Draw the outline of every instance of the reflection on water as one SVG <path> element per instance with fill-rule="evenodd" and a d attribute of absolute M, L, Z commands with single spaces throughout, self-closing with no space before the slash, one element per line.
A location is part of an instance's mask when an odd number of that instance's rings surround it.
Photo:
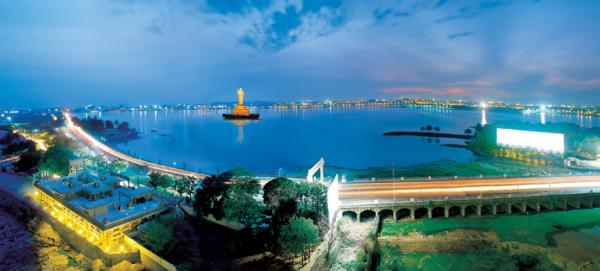
<path fill-rule="evenodd" d="M 334 108 L 283 110 L 259 110 L 262 120 L 254 121 L 243 120 L 227 121 L 222 118 L 222 110 L 192 110 L 149 112 L 110 112 L 101 114 L 104 119 L 127 121 L 140 132 L 141 138 L 115 147 L 132 155 L 156 162 L 160 159 L 165 164 L 187 165 L 188 169 L 214 172 L 240 166 L 259 174 L 286 174 L 310 167 L 321 157 L 325 158 L 326 165 L 348 168 L 389 167 L 393 164 L 399 167 L 445 159 L 464 161 L 472 159 L 472 154 L 464 149 L 444 147 L 440 144 L 463 144 L 461 140 L 443 139 L 438 142 L 417 137 L 384 137 L 383 132 L 403 130 L 413 131 L 427 125 L 440 128 L 442 132 L 460 133 L 482 121 L 482 113 L 488 123 L 509 119 L 538 123 L 542 120 L 539 114 L 514 114 L 491 111 L 469 110 L 444 110 L 401 108 L 386 108 L 367 107 L 363 108 Z M 571 122 L 585 127 L 599 126 L 599 118 L 546 114 L 546 122 Z"/>
<path fill-rule="evenodd" d="M 249 120 L 241 119 L 236 119 L 232 120 L 229 120 L 230 122 L 236 126 L 237 126 L 237 139 L 238 143 L 243 143 L 244 139 L 244 126 L 247 125 L 248 121 Z"/>

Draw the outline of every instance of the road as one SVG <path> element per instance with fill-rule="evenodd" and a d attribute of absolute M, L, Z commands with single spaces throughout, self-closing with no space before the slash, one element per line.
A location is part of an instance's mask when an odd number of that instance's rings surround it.
<path fill-rule="evenodd" d="M 476 195 L 484 195 L 533 192 L 545 192 L 575 190 L 593 190 L 600 189 L 600 176 L 589 176 L 543 177 L 509 178 L 468 180 L 418 181 L 379 182 L 367 183 L 345 183 L 340 185 L 339 196 L 341 201 L 358 200 L 372 200 L 398 198 L 441 197 L 462 197 Z"/>
<path fill-rule="evenodd" d="M 68 132 L 89 147 L 113 158 L 123 160 L 133 164 L 147 167 L 152 170 L 179 176 L 189 176 L 198 179 L 203 179 L 209 175 L 205 174 L 176 168 L 175 168 L 135 158 L 113 149 L 93 137 L 80 127 L 73 123 L 71 115 L 67 112 L 63 112 Z"/>
<path fill-rule="evenodd" d="M 20 157 L 18 156 L 9 156 L 11 157 L 0 158 L 0 164 L 4 163 L 17 161 Z"/>

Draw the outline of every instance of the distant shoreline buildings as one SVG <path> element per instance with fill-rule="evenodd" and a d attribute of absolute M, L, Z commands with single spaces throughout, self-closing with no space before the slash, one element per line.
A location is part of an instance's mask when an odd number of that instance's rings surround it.
<path fill-rule="evenodd" d="M 375 107 L 395 107 L 418 108 L 437 110 L 450 110 L 454 109 L 465 110 L 480 110 L 482 102 L 476 102 L 465 100 L 447 100 L 412 98 L 398 98 L 396 99 L 343 100 L 307 101 L 269 102 L 253 102 L 243 106 L 252 109 L 271 109 L 286 110 L 290 109 L 295 110 L 321 108 Z M 547 114 L 561 114 L 583 116 L 596 116 L 600 117 L 600 106 L 561 105 L 545 104 L 519 103 L 512 103 L 497 101 L 486 101 L 486 111 L 512 111 L 526 114 L 543 112 Z M 228 111 L 234 109 L 239 105 L 225 102 L 217 102 L 213 103 L 162 105 L 116 106 L 118 107 L 97 106 L 75 109 L 71 111 L 77 113 L 92 112 L 120 112 L 143 111 L 164 111 L 187 110 L 219 110 Z"/>
<path fill-rule="evenodd" d="M 582 117 L 596 116 L 600 118 L 600 106 L 584 105 L 552 104 L 514 103 L 498 101 L 473 102 L 468 100 L 454 99 L 445 100 L 421 98 L 396 98 L 392 99 L 368 99 L 346 100 L 302 101 L 264 102 L 257 101 L 248 103 L 243 105 L 250 111 L 261 109 L 295 110 L 322 108 L 375 107 L 393 107 L 420 108 L 430 110 L 480 110 L 482 102 L 486 104 L 486 112 L 500 111 L 513 112 L 527 114 L 538 113 L 572 115 Z M 143 112 L 189 110 L 199 110 L 203 111 L 216 110 L 227 112 L 233 110 L 239 103 L 227 102 L 185 104 L 141 105 L 132 106 L 122 105 L 116 106 L 88 105 L 84 107 L 71 108 L 71 112 L 78 113 L 121 112 Z M 4 117 L 4 123 L 7 117 L 11 117 L 12 123 L 19 123 L 22 118 L 33 114 L 37 115 L 42 114 L 53 116 L 65 108 L 46 108 L 48 109 L 34 110 L 29 109 L 21 110 L 0 110 Z"/>

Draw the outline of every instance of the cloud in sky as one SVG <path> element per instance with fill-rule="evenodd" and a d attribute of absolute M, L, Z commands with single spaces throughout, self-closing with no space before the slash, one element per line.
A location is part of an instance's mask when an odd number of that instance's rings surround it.
<path fill-rule="evenodd" d="M 245 86 L 251 100 L 334 99 L 411 96 L 444 98 L 498 99 L 532 102 L 600 103 L 600 26 L 600 3 L 595 1 L 391 1 L 241 0 L 94 0 L 86 1 L 66 0 L 46 1 L 22 0 L 0 2 L 0 91 L 4 98 L 0 100 L 0 107 L 14 107 L 103 103 L 107 104 L 172 103 L 232 100 L 236 86 Z"/>

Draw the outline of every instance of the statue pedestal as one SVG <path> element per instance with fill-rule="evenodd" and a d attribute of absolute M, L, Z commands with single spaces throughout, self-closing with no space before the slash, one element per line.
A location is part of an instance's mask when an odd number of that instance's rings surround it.
<path fill-rule="evenodd" d="M 231 115 L 244 116 L 248 116 L 250 115 L 249 110 L 246 106 L 240 105 L 238 105 L 234 107 L 232 112 Z"/>

